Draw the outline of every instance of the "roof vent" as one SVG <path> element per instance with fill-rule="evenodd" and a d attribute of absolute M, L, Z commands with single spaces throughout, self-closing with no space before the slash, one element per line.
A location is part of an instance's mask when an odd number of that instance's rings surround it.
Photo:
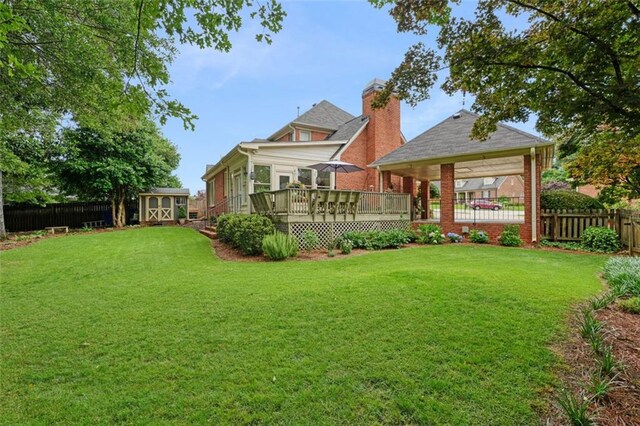
<path fill-rule="evenodd" d="M 453 114 L 452 118 L 454 119 L 458 119 L 462 116 L 461 115 L 460 113 L 457 113 Z"/>

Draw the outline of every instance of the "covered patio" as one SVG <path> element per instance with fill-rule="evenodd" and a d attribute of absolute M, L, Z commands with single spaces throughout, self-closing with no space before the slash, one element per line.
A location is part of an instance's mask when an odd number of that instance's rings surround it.
<path fill-rule="evenodd" d="M 416 221 L 439 222 L 444 233 L 453 232 L 460 234 L 468 233 L 472 229 L 486 230 L 494 241 L 501 232 L 505 224 L 519 224 L 522 239 L 528 243 L 540 241 L 540 178 L 542 170 L 550 167 L 553 156 L 554 144 L 548 141 L 509 126 L 498 124 L 498 129 L 485 141 L 472 140 L 470 136 L 473 125 L 479 116 L 463 109 L 369 166 L 382 171 L 382 180 L 389 180 L 391 175 L 401 176 L 403 180 L 403 191 L 417 196 L 417 181 L 422 182 L 422 214 Z M 516 199 L 491 199 L 465 200 L 462 204 L 456 199 L 456 180 L 522 175 L 524 182 L 524 193 Z M 440 200 L 435 209 L 429 198 L 429 186 L 432 181 L 440 181 Z"/>

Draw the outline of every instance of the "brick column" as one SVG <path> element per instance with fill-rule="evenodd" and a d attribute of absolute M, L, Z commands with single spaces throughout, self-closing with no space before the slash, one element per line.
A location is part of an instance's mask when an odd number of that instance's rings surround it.
<path fill-rule="evenodd" d="M 384 192 L 391 188 L 392 186 L 391 173 L 388 171 L 383 171 L 382 174 L 382 178 L 383 186 L 381 189 L 382 192 Z"/>
<path fill-rule="evenodd" d="M 532 242 L 532 185 L 531 186 L 532 179 L 531 156 L 528 155 L 523 156 L 524 176 L 524 223 L 521 229 L 521 237 L 525 242 L 530 243 Z M 540 155 L 536 155 L 536 168 L 535 172 L 536 186 L 536 210 L 535 214 L 536 220 L 536 241 L 539 242 L 541 233 L 541 221 L 540 216 L 541 212 L 540 205 L 541 175 L 541 159 Z"/>
<path fill-rule="evenodd" d="M 454 226 L 454 205 L 455 187 L 454 182 L 455 178 L 454 173 L 454 164 L 441 164 L 441 183 L 440 196 L 440 222 L 444 232 L 450 232 Z"/>
<path fill-rule="evenodd" d="M 423 210 L 422 219 L 430 219 L 430 180 L 422 180 L 421 183 L 421 202 Z"/>
<path fill-rule="evenodd" d="M 416 196 L 417 194 L 416 179 L 412 177 L 403 177 L 402 180 L 402 192 L 405 193 L 411 194 L 412 198 L 412 201 Z"/>

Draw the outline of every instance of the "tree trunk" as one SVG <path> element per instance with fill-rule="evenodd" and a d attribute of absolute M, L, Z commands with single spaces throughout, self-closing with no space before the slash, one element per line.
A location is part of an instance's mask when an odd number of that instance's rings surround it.
<path fill-rule="evenodd" d="M 112 226 L 116 227 L 117 218 L 116 213 L 116 195 L 112 195 L 111 201 L 112 213 Z"/>
<path fill-rule="evenodd" d="M 0 169 L 0 240 L 3 240 L 7 238 L 6 229 L 5 230 L 4 210 L 3 191 L 2 172 Z"/>

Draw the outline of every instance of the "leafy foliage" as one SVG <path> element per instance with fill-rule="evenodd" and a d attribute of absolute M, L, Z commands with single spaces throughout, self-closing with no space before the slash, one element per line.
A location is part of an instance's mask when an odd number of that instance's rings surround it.
<path fill-rule="evenodd" d="M 452 232 L 448 232 L 446 236 L 452 244 L 453 243 L 461 243 L 464 239 L 465 238 L 461 235 Z"/>
<path fill-rule="evenodd" d="M 296 238 L 291 235 L 276 231 L 272 234 L 265 236 L 262 241 L 262 250 L 267 258 L 271 260 L 278 261 L 283 260 L 289 257 L 296 257 L 298 254 L 298 243 Z"/>
<path fill-rule="evenodd" d="M 540 199 L 541 209 L 603 209 L 604 207 L 600 201 L 588 195 L 569 190 L 550 190 L 546 191 L 541 191 Z"/>
<path fill-rule="evenodd" d="M 171 177 L 171 173 L 178 165 L 180 158 L 175 146 L 162 137 L 153 123 L 147 122 L 135 130 L 108 134 L 88 128 L 66 129 L 63 133 L 64 154 L 54 165 L 58 177 L 61 189 L 67 193 L 77 195 L 80 199 L 97 200 L 111 200 L 114 213 L 114 225 L 124 226 L 124 216 L 125 201 L 143 190 L 158 186 L 163 186 Z"/>
<path fill-rule="evenodd" d="M 484 138 L 494 129 L 497 121 L 525 121 L 533 112 L 538 116 L 537 128 L 547 135 L 560 134 L 568 128 L 595 131 L 603 123 L 637 134 L 640 130 L 640 75 L 637 62 L 640 55 L 640 12 L 629 2 L 584 2 L 575 0 L 558 2 L 535 0 L 525 2 L 513 0 L 479 0 L 472 20 L 456 16 L 452 5 L 460 2 L 443 0 L 426 2 L 371 0 L 378 8 L 392 3 L 391 14 L 398 24 L 398 31 L 426 35 L 431 24 L 440 27 L 437 41 L 444 55 L 419 43 L 409 49 L 402 63 L 396 68 L 378 100 L 381 105 L 394 93 L 413 105 L 429 97 L 429 89 L 435 84 L 442 69 L 449 68 L 449 74 L 441 86 L 448 94 L 463 91 L 473 94 L 476 99 L 471 109 L 483 115 L 475 125 L 474 136 Z M 514 30 L 507 20 L 518 19 L 518 28 Z"/>
<path fill-rule="evenodd" d="M 582 232 L 581 241 L 582 246 L 592 251 L 598 252 L 609 253 L 617 252 L 620 248 L 619 239 L 617 233 L 611 229 L 603 227 L 588 227 Z"/>
<path fill-rule="evenodd" d="M 603 274 L 613 292 L 621 296 L 633 296 L 640 297 L 640 258 L 634 257 L 611 257 L 605 264 L 603 270 Z"/>
<path fill-rule="evenodd" d="M 218 236 L 222 242 L 240 250 L 245 255 L 257 255 L 262 253 L 262 243 L 265 237 L 275 233 L 275 227 L 269 218 L 265 216 L 253 214 L 223 214 L 217 218 L 217 224 Z"/>
<path fill-rule="evenodd" d="M 345 233 L 341 236 L 341 240 L 347 239 L 352 242 L 354 248 L 360 248 L 368 250 L 378 250 L 388 248 L 398 248 L 410 242 L 412 238 L 412 233 L 407 231 L 395 230 L 390 230 L 386 231 L 369 231 L 365 232 L 353 231 Z"/>
<path fill-rule="evenodd" d="M 540 243 L 541 246 L 546 247 L 560 248 L 561 249 L 576 251 L 581 250 L 584 248 L 578 243 L 574 242 L 561 242 L 545 240 L 542 240 Z"/>
<path fill-rule="evenodd" d="M 470 232 L 469 238 L 471 242 L 481 244 L 488 243 L 490 239 L 488 233 L 482 230 L 473 229 Z"/>
<path fill-rule="evenodd" d="M 640 297 L 636 296 L 628 299 L 622 300 L 619 304 L 622 309 L 627 312 L 635 314 L 640 314 Z"/>
<path fill-rule="evenodd" d="M 445 237 L 440 226 L 436 224 L 421 224 L 418 229 L 416 240 L 419 244 L 443 244 Z"/>
<path fill-rule="evenodd" d="M 345 254 L 349 254 L 352 252 L 353 246 L 353 242 L 350 240 L 345 238 L 341 238 L 339 243 L 339 247 L 342 253 Z"/>
<path fill-rule="evenodd" d="M 498 238 L 499 243 L 504 246 L 514 247 L 523 246 L 523 241 L 520 236 L 520 225 L 505 225 L 502 232 Z"/>
<path fill-rule="evenodd" d="M 319 238 L 317 233 L 309 229 L 304 232 L 302 239 L 302 246 L 309 254 L 313 250 L 318 247 L 319 242 Z"/>

